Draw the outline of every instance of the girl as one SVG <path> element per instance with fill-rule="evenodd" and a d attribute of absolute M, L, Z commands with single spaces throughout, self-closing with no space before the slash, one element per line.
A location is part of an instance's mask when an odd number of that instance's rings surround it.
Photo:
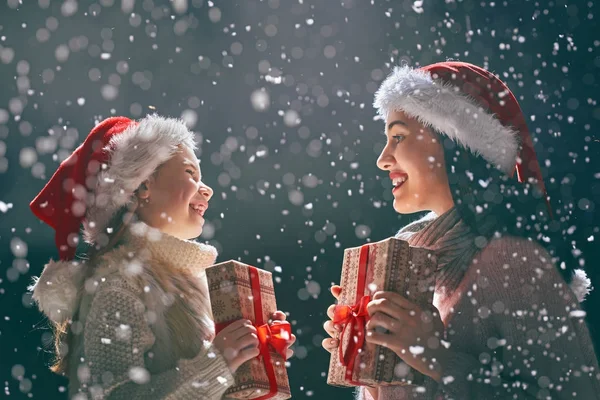
<path fill-rule="evenodd" d="M 417 69 L 397 68 L 382 84 L 376 95 L 375 104 L 385 121 L 387 142 L 377 162 L 379 168 L 389 173 L 392 184 L 394 210 L 401 214 L 430 211 L 425 217 L 401 229 L 396 236 L 415 246 L 432 249 L 438 261 L 433 307 L 429 309 L 412 303 L 397 293 L 377 292 L 368 305 L 369 320 L 366 326 L 366 342 L 391 348 L 404 362 L 426 376 L 424 386 L 377 387 L 358 390 L 358 399 L 375 400 L 423 398 L 484 399 L 599 398 L 600 388 L 597 358 L 578 301 L 587 293 L 589 282 L 582 271 L 577 272 L 570 289 L 554 264 L 556 258 L 567 263 L 568 248 L 563 246 L 558 222 L 552 218 L 540 170 L 524 118 L 517 101 L 508 88 L 492 74 L 474 65 L 456 62 L 445 62 Z M 337 339 L 340 328 L 327 321 L 324 326 L 332 339 L 324 339 L 323 346 L 330 350 L 339 344 Z M 334 285 L 332 292 L 337 298 L 343 288 Z M 510 179 L 516 169 L 521 186 Z M 535 240 L 545 241 L 551 254 Z M 333 305 L 327 313 L 332 319 Z"/>
<path fill-rule="evenodd" d="M 202 234 L 203 217 L 214 191 L 203 183 L 193 135 L 182 121 L 153 115 L 136 122 L 123 117 L 109 118 L 95 127 L 80 147 L 59 166 L 58 170 L 31 204 L 33 213 L 56 230 L 55 241 L 62 261 L 49 263 L 33 287 L 33 296 L 39 307 L 55 325 L 57 360 L 51 370 L 66 375 L 70 380 L 69 396 L 75 399 L 99 398 L 128 399 L 166 398 L 171 399 L 219 399 L 234 381 L 232 375 L 240 365 L 259 354 L 256 330 L 249 321 L 241 320 L 228 326 L 215 337 L 205 272 L 205 268 L 213 264 L 217 255 L 216 248 L 190 240 Z M 91 247 L 86 260 L 73 261 L 82 222 L 84 238 Z M 278 311 L 273 319 L 284 320 L 286 315 Z"/>

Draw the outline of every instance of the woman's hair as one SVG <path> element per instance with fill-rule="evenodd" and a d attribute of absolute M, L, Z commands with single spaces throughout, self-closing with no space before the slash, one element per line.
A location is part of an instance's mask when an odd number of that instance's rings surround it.
<path fill-rule="evenodd" d="M 433 132 L 443 146 L 447 174 L 452 195 L 458 213 L 471 230 L 488 241 L 494 237 L 509 235 L 530 238 L 539 241 L 550 253 L 566 281 L 570 282 L 576 260 L 563 237 L 560 220 L 560 210 L 556 210 L 556 217 L 552 218 L 549 213 L 544 196 L 534 182 L 519 183 L 515 177 L 511 178 L 479 156 L 466 149 L 439 132 Z"/>
<path fill-rule="evenodd" d="M 101 256 L 107 252 L 120 246 L 123 241 L 124 234 L 129 224 L 133 222 L 137 206 L 137 202 L 133 202 L 131 206 L 124 206 L 111 218 L 108 227 L 113 229 L 107 229 L 109 239 L 107 244 L 103 246 L 91 243 L 86 252 L 78 257 L 89 267 L 85 269 L 86 273 L 84 279 L 84 283 L 92 274 L 96 263 Z M 72 323 L 78 318 L 79 310 L 75 310 L 72 319 L 59 323 L 53 323 L 55 358 L 54 363 L 50 368 L 53 372 L 63 375 L 67 374 L 69 369 L 68 354 L 73 343 L 73 332 L 71 328 Z M 86 289 L 82 287 L 78 296 L 81 296 L 81 292 Z"/>

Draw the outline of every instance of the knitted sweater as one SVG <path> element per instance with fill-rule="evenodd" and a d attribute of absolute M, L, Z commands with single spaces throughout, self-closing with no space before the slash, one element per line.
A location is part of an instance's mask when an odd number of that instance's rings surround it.
<path fill-rule="evenodd" d="M 436 291 L 433 304 L 439 310 L 450 346 L 450 356 L 444 366 L 442 383 L 437 383 L 427 376 L 424 386 L 378 387 L 378 400 L 405 399 L 587 399 L 600 399 L 600 373 L 592 341 L 578 300 L 557 270 L 545 249 L 534 241 L 513 237 L 503 237 L 491 241 L 467 265 L 456 288 L 451 291 Z M 360 400 L 374 400 L 364 388 L 357 391 Z"/>
<path fill-rule="evenodd" d="M 216 250 L 210 246 L 177 239 L 138 222 L 126 235 L 124 244 L 104 255 L 93 267 L 88 264 L 58 262 L 47 265 L 34 288 L 34 298 L 48 317 L 58 322 L 73 319 L 71 329 L 75 335 L 68 353 L 69 360 L 70 398 L 143 399 L 219 399 L 234 381 L 225 360 L 211 343 L 214 336 L 214 329 L 204 268 L 215 262 Z M 86 278 L 89 268 L 94 268 L 91 276 Z"/>

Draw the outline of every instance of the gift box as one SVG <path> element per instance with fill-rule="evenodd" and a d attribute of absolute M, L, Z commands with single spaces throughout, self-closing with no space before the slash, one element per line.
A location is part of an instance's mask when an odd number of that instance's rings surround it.
<path fill-rule="evenodd" d="M 374 293 L 378 291 L 389 291 L 398 293 L 414 303 L 425 307 L 432 306 L 437 263 L 428 249 L 412 247 L 406 241 L 393 238 L 355 248 L 348 248 L 344 252 L 341 281 L 342 292 L 336 307 L 337 319 L 343 318 L 343 329 L 339 337 L 340 346 L 331 353 L 327 383 L 334 386 L 376 386 L 418 384 L 423 382 L 424 376 L 404 363 L 393 351 L 382 346 L 367 343 L 364 339 L 365 325 L 368 320 L 367 305 Z"/>
<path fill-rule="evenodd" d="M 249 319 L 257 327 L 261 351 L 260 356 L 241 365 L 235 373 L 235 384 L 225 392 L 225 397 L 235 399 L 287 399 L 291 397 L 290 387 L 285 364 L 285 352 L 292 333 L 288 322 L 269 325 L 268 321 L 277 310 L 272 273 L 232 260 L 217 264 L 206 269 L 211 307 L 217 333 L 230 323 L 242 319 Z"/>

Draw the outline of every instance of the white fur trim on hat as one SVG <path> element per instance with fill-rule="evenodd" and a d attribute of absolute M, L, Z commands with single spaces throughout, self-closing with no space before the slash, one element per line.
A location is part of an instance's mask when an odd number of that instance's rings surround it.
<path fill-rule="evenodd" d="M 62 323 L 72 318 L 78 302 L 78 293 L 83 284 L 85 265 L 79 262 L 69 261 L 50 261 L 45 267 L 40 277 L 34 279 L 34 283 L 28 288 L 32 293 L 32 297 L 38 305 L 39 309 L 46 314 L 49 319 L 57 323 Z"/>
<path fill-rule="evenodd" d="M 403 111 L 409 116 L 418 120 L 426 126 L 431 127 L 444 134 L 475 154 L 479 155 L 508 174 L 512 173 L 516 163 L 519 147 L 518 134 L 512 129 L 504 125 L 493 115 L 484 110 L 477 102 L 452 84 L 433 79 L 428 72 L 404 66 L 394 68 L 393 72 L 385 79 L 375 95 L 374 106 L 382 117 L 386 119 L 390 112 Z"/>
<path fill-rule="evenodd" d="M 129 203 L 133 194 L 141 184 L 150 177 L 159 166 L 170 159 L 181 144 L 193 150 L 197 149 L 193 136 L 183 120 L 171 118 L 166 118 L 153 114 L 142 119 L 136 124 L 131 124 L 124 132 L 114 135 L 106 149 L 110 153 L 108 165 L 98 175 L 95 191 L 95 198 L 93 204 L 88 207 L 84 224 L 84 239 L 89 243 L 97 243 L 98 236 L 105 231 L 110 220 L 120 208 Z"/>

